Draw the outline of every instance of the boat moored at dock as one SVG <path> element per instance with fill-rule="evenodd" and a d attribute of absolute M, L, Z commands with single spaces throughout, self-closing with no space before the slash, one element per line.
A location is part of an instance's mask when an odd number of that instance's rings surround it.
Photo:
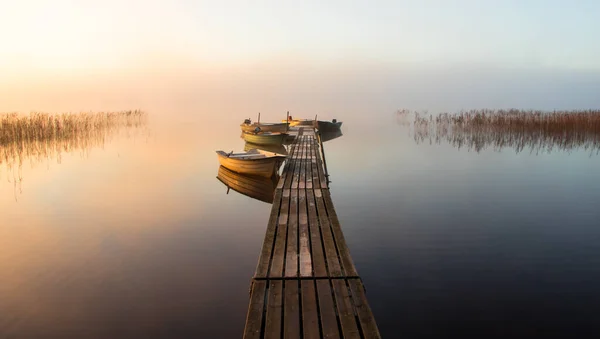
<path fill-rule="evenodd" d="M 250 175 L 256 175 L 269 178 L 276 172 L 287 157 L 286 155 L 260 150 L 255 149 L 241 153 L 227 153 L 220 150 L 216 152 L 221 165 L 235 172 Z"/>

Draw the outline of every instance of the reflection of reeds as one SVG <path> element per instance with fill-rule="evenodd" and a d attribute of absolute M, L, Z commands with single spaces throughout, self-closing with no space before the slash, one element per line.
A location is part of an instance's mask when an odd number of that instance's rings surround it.
<path fill-rule="evenodd" d="M 582 148 L 597 152 L 600 151 L 600 110 L 552 111 L 554 112 L 515 110 L 494 110 L 485 109 L 464 111 L 455 114 L 443 113 L 436 115 L 425 115 L 415 112 L 413 124 L 414 138 L 417 143 L 428 141 L 432 143 L 448 142 L 456 147 L 464 147 L 478 151 L 491 146 L 497 150 L 507 147 L 513 147 L 518 153 L 527 147 L 533 152 L 550 151 L 554 148 L 565 151 Z M 399 120 L 405 121 L 410 112 L 404 110 L 397 113 Z"/>
<path fill-rule="evenodd" d="M 9 170 L 16 165 L 20 167 L 25 159 L 35 162 L 47 159 L 57 158 L 60 162 L 60 156 L 62 152 L 69 152 L 79 150 L 84 151 L 92 147 L 104 145 L 107 137 L 123 128 L 144 126 L 148 117 L 143 111 L 132 111 L 101 113 L 60 114 L 32 113 L 28 115 L 21 115 L 14 113 L 0 115 L 0 165 L 5 164 Z"/>

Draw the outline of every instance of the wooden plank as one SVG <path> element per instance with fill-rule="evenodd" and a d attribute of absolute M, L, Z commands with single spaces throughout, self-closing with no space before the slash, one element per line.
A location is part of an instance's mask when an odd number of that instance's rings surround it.
<path fill-rule="evenodd" d="M 319 178 L 320 186 L 316 186 L 314 187 L 328 188 L 326 178 L 324 174 L 324 167 L 321 154 L 322 150 L 315 137 L 316 153 L 316 157 L 318 174 Z"/>
<path fill-rule="evenodd" d="M 298 189 L 291 189 L 289 216 L 287 231 L 287 244 L 285 272 L 285 277 L 294 277 L 298 276 Z"/>
<path fill-rule="evenodd" d="M 307 198 L 307 205 L 309 220 L 309 228 L 311 243 L 311 253 L 314 275 L 319 276 L 327 276 L 327 270 L 322 242 L 320 229 L 318 220 L 316 204 L 313 190 L 306 190 Z"/>
<path fill-rule="evenodd" d="M 289 207 L 290 197 L 291 193 L 289 189 L 284 189 L 282 195 L 281 205 L 279 213 L 277 231 L 273 253 L 273 257 L 271 263 L 271 267 L 268 274 L 271 277 L 283 277 L 283 270 L 285 255 L 287 234 L 287 230 Z"/>
<path fill-rule="evenodd" d="M 326 210 L 331 224 L 331 227 L 338 250 L 339 251 L 340 259 L 343 269 L 345 275 L 350 276 L 358 276 L 358 274 L 350 254 L 349 249 L 346 243 L 337 214 L 334 207 L 329 190 L 322 190 L 323 199 L 325 203 Z"/>
<path fill-rule="evenodd" d="M 301 333 L 300 324 L 300 311 L 299 290 L 298 288 L 299 280 L 286 280 L 285 283 L 284 322 L 284 338 L 291 339 L 300 338 Z"/>
<path fill-rule="evenodd" d="M 303 137 L 301 140 L 300 138 L 300 143 L 298 146 L 298 150 L 294 156 L 294 162 L 295 162 L 292 182 L 290 188 L 294 189 L 298 188 L 300 172 L 301 163 L 302 149 L 302 144 Z"/>
<path fill-rule="evenodd" d="M 300 275 L 304 277 L 312 276 L 312 263 L 310 249 L 310 236 L 309 231 L 307 207 L 306 190 L 302 189 L 299 192 L 299 197 L 298 201 L 299 205 L 299 253 L 300 271 Z"/>
<path fill-rule="evenodd" d="M 285 182 L 289 179 L 287 179 L 290 175 L 290 168 L 294 169 L 293 168 L 293 156 L 296 150 L 296 146 L 295 144 L 291 144 L 289 148 L 288 156 L 287 156 L 280 180 L 278 181 L 277 188 L 282 189 L 280 188 L 284 188 L 285 184 Z"/>
<path fill-rule="evenodd" d="M 364 339 L 377 339 L 381 338 L 374 316 L 368 304 L 364 291 L 363 285 L 359 279 L 349 279 L 348 281 L 352 295 L 354 305 L 361 327 Z"/>
<path fill-rule="evenodd" d="M 318 153 L 317 158 L 317 167 L 319 174 L 320 187 L 324 189 L 327 188 L 328 188 L 327 183 L 326 176 L 325 178 L 324 172 L 323 161 L 322 161 L 320 153 Z"/>
<path fill-rule="evenodd" d="M 314 142 L 311 143 L 312 147 L 311 162 L 312 180 L 313 188 L 320 188 L 320 182 L 317 158 L 318 160 L 317 152 L 318 154 L 318 145 Z"/>
<path fill-rule="evenodd" d="M 297 155 L 297 148 L 295 144 L 292 145 L 293 151 L 293 152 L 287 160 L 285 160 L 289 162 L 289 165 L 285 173 L 285 178 L 283 186 L 283 188 L 290 188 L 292 184 L 293 174 L 294 168 L 296 164 L 295 158 Z"/>
<path fill-rule="evenodd" d="M 299 176 L 298 189 L 304 189 L 306 186 L 306 164 L 307 148 L 307 144 L 305 140 L 303 143 L 301 156 L 300 157 L 300 167 Z"/>
<path fill-rule="evenodd" d="M 243 338 L 248 339 L 261 338 L 261 332 L 265 295 L 267 283 L 266 281 L 254 281 L 253 284 L 251 294 L 250 301 Z"/>
<path fill-rule="evenodd" d="M 334 279 L 332 282 L 338 313 L 344 339 L 360 339 L 360 333 L 356 323 L 352 299 L 347 286 L 345 280 L 341 279 Z"/>
<path fill-rule="evenodd" d="M 274 199 L 269 220 L 268 222 L 267 229 L 257 267 L 255 273 L 255 277 L 266 277 L 268 273 L 269 264 L 272 257 L 275 238 L 278 227 L 278 220 L 282 197 L 282 190 L 275 190 Z"/>
<path fill-rule="evenodd" d="M 320 338 L 319 322 L 318 315 L 318 309 L 315 286 L 315 282 L 311 280 L 301 280 L 302 311 L 303 339 L 316 339 Z"/>
<path fill-rule="evenodd" d="M 320 316 L 323 338 L 332 338 L 330 339 L 340 338 L 340 334 L 338 329 L 338 325 L 334 303 L 329 281 L 330 280 L 317 280 L 316 282 Z"/>
<path fill-rule="evenodd" d="M 307 159 L 305 162 L 305 185 L 306 189 L 312 189 L 313 187 L 312 161 L 311 159 L 312 155 L 312 145 L 308 143 L 307 154 Z"/>
<path fill-rule="evenodd" d="M 314 190 L 320 227 L 328 269 L 329 276 L 336 277 L 342 276 L 341 267 L 336 247 L 332 233 L 330 223 L 325 208 L 322 195 L 322 190 Z"/>
<path fill-rule="evenodd" d="M 281 334 L 283 314 L 283 280 L 274 280 L 269 283 L 265 327 L 264 338 L 280 338 Z"/>

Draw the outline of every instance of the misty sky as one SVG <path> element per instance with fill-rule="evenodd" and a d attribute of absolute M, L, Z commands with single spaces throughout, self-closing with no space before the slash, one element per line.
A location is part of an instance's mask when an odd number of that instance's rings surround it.
<path fill-rule="evenodd" d="M 555 92 L 571 91 L 559 105 L 583 106 L 598 105 L 594 94 L 600 83 L 600 46 L 596 41 L 600 34 L 600 2 L 589 0 L 561 1 L 521 0 L 483 1 L 479 0 L 331 1 L 220 1 L 185 0 L 173 1 L 142 0 L 19 0 L 0 3 L 0 89 L 17 104 L 1 110 L 24 107 L 21 102 L 32 93 L 57 83 L 64 89 L 72 87 L 89 88 L 119 81 L 113 89 L 122 90 L 135 84 L 137 91 L 142 92 L 150 79 L 162 79 L 158 89 L 186 88 L 193 84 L 206 92 L 243 91 L 251 99 L 268 81 L 279 98 L 295 98 L 299 94 L 345 96 L 349 93 L 378 92 L 373 100 L 383 100 L 400 91 L 413 92 L 412 100 L 427 88 L 437 91 L 456 83 L 449 92 L 441 93 L 446 98 L 465 96 L 472 92 L 503 92 L 486 106 L 517 98 L 513 84 L 541 86 L 540 98 L 555 99 L 542 88 L 549 88 Z M 430 98 L 424 97 L 414 104 L 422 107 Z M 481 88 L 493 80 L 497 85 Z M 390 106 L 399 104 L 388 99 Z"/>

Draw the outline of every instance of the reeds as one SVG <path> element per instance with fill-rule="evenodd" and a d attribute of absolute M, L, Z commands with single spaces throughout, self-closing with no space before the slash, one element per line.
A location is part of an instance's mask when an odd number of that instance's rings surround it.
<path fill-rule="evenodd" d="M 555 150 L 570 151 L 578 148 L 582 148 L 597 153 L 600 149 L 600 110 L 543 111 L 537 110 L 519 110 L 515 109 L 503 110 L 482 109 L 476 110 L 462 111 L 454 114 L 446 113 L 441 113 L 436 116 L 402 110 L 397 112 L 398 123 L 405 124 L 409 115 L 414 114 L 414 119 L 412 124 L 415 142 L 419 143 L 428 141 L 437 143 L 446 142 L 458 148 L 463 147 L 474 150 L 478 152 L 488 147 L 492 147 L 497 150 L 507 147 L 514 148 L 516 152 L 520 152 L 527 148 L 536 153 Z"/>
<path fill-rule="evenodd" d="M 85 150 L 93 146 L 99 146 L 104 144 L 106 138 L 122 128 L 139 127 L 146 124 L 147 116 L 144 112 L 137 110 L 132 111 L 89 113 L 72 113 L 54 114 L 34 112 L 28 115 L 20 115 L 16 113 L 0 114 L 0 166 L 3 162 L 10 168 L 16 164 L 20 165 L 26 159 L 40 160 L 55 157 L 60 158 L 61 152 L 70 152 L 76 150 Z"/>

